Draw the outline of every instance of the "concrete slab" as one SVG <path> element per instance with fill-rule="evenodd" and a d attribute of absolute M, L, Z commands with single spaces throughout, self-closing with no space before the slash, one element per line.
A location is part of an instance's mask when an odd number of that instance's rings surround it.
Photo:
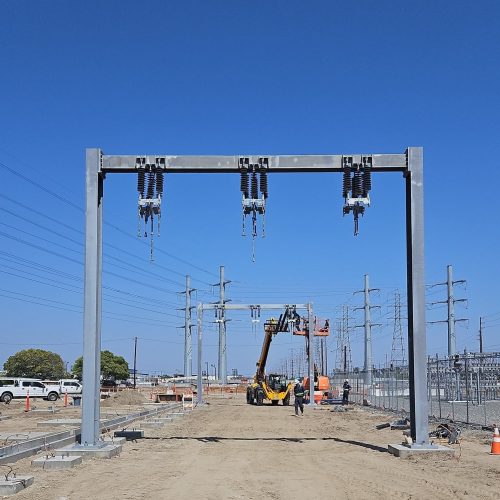
<path fill-rule="evenodd" d="M 71 468 L 77 465 L 82 463 L 82 456 L 49 456 L 48 458 L 44 456 L 39 458 L 35 459 L 31 462 L 32 467 L 41 468 L 47 470 L 66 470 Z"/>
<path fill-rule="evenodd" d="M 114 434 L 115 438 L 120 437 L 124 437 L 127 441 L 129 440 L 133 440 L 140 439 L 144 438 L 144 431 L 142 430 L 123 430 L 121 431 L 115 431 Z"/>
<path fill-rule="evenodd" d="M 147 422 L 141 422 L 140 426 L 142 430 L 143 429 L 156 429 L 161 428 L 165 426 L 166 422 L 156 421 L 151 421 Z"/>
<path fill-rule="evenodd" d="M 53 407 L 52 408 L 40 409 L 35 409 L 31 410 L 31 413 L 46 414 L 50 414 L 57 413 L 61 410 L 60 409 Z"/>
<path fill-rule="evenodd" d="M 401 444 L 388 444 L 388 452 L 399 458 L 408 458 L 412 456 L 440 456 L 447 457 L 454 456 L 456 450 L 444 446 L 435 444 L 425 448 L 411 448 L 405 445 Z"/>
<path fill-rule="evenodd" d="M 2 421 L 7 420 L 12 418 L 12 416 L 8 416 L 6 415 L 4 416 L 0 415 L 0 421 Z"/>
<path fill-rule="evenodd" d="M 54 420 L 49 420 L 37 422 L 37 427 L 42 427 L 63 426 L 72 426 L 79 427 L 81 424 L 81 419 L 52 419 Z"/>
<path fill-rule="evenodd" d="M 103 438 L 103 441 L 106 443 L 111 443 L 123 445 L 126 441 L 127 440 L 126 437 L 111 437 L 107 436 Z"/>
<path fill-rule="evenodd" d="M 41 427 L 62 426 L 72 426 L 79 427 L 81 424 L 81 419 L 77 418 L 67 418 L 65 419 L 55 419 L 37 422 L 37 427 Z M 105 422 L 101 418 L 100 423 Z"/>
<path fill-rule="evenodd" d="M 7 481 L 3 476 L 0 481 L 0 495 L 12 495 L 17 493 L 25 489 L 29 486 L 33 484 L 34 480 L 33 476 L 18 475 L 16 478 L 10 475 Z"/>
<path fill-rule="evenodd" d="M 9 442 L 12 441 L 19 441 L 31 439 L 45 436 L 50 433 L 43 431 L 27 431 L 25 432 L 0 432 L 0 441 L 5 441 Z"/>
<path fill-rule="evenodd" d="M 78 445 L 79 444 L 69 446 L 55 450 L 56 455 L 75 456 L 80 456 L 84 459 L 89 458 L 111 458 L 119 454 L 122 450 L 122 444 L 107 443 L 101 447 L 89 447 Z"/>

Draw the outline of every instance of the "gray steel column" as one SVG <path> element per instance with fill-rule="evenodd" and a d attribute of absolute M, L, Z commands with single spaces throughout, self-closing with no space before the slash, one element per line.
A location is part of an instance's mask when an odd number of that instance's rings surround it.
<path fill-rule="evenodd" d="M 371 386 L 372 384 L 372 368 L 373 364 L 372 355 L 371 326 L 370 303 L 369 277 L 367 273 L 364 277 L 364 329 L 365 337 L 364 361 L 365 381 L 366 385 Z"/>
<path fill-rule="evenodd" d="M 192 341 L 191 318 L 191 305 L 190 296 L 191 292 L 190 283 L 190 276 L 186 274 L 186 290 L 185 319 L 185 328 L 184 363 L 184 377 L 192 377 Z"/>
<path fill-rule="evenodd" d="M 313 347 L 314 333 L 314 320 L 313 307 L 311 303 L 309 303 L 307 308 L 308 312 L 308 320 L 309 336 L 308 334 L 309 342 L 308 356 L 309 386 L 309 406 L 315 406 L 314 395 L 314 351 Z"/>
<path fill-rule="evenodd" d="M 220 299 L 219 301 L 222 308 L 221 311 L 221 316 L 219 319 L 219 337 L 218 370 L 220 380 L 222 384 L 227 384 L 227 363 L 226 340 L 226 322 L 224 305 L 225 303 L 225 291 L 224 266 L 220 266 L 220 283 L 219 287 L 220 291 Z"/>
<path fill-rule="evenodd" d="M 428 403 L 426 391 L 427 375 L 425 300 L 424 238 L 423 159 L 423 147 L 412 147 L 407 150 L 408 171 L 405 175 L 406 179 L 406 221 L 407 243 L 407 285 L 408 307 L 408 341 L 409 355 L 410 389 L 411 433 L 415 446 L 429 445 L 428 430 Z"/>
<path fill-rule="evenodd" d="M 198 339 L 197 368 L 197 398 L 198 404 L 202 404 L 203 400 L 202 372 L 202 321 L 203 309 L 202 304 L 198 304 L 197 309 L 197 327 Z"/>
<path fill-rule="evenodd" d="M 81 439 L 81 444 L 87 446 L 94 446 L 98 444 L 99 438 L 100 396 L 100 353 L 101 341 L 100 337 L 101 317 L 101 274 L 102 252 L 102 199 L 103 179 L 100 173 L 101 151 L 97 149 L 86 149 L 86 229 L 84 282 L 84 313 L 83 336 L 83 397 Z"/>
<path fill-rule="evenodd" d="M 453 285 L 452 266 L 448 264 L 447 269 L 447 295 L 448 317 L 448 356 L 456 355 L 456 344 L 455 323 L 454 302 Z"/>

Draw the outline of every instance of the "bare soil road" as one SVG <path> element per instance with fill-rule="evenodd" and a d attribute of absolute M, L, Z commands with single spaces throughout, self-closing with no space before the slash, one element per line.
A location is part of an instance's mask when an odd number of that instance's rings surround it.
<path fill-rule="evenodd" d="M 456 458 L 423 458 L 402 460 L 387 454 L 387 443 L 401 441 L 401 431 L 375 430 L 375 425 L 388 419 L 382 415 L 358 407 L 344 413 L 307 409 L 304 417 L 294 417 L 293 407 L 249 406 L 240 397 L 227 400 L 209 400 L 210 404 L 158 430 L 148 431 L 146 439 L 126 444 L 121 456 L 108 460 L 90 459 L 69 472 L 31 471 L 28 458 L 15 464 L 19 472 L 30 472 L 35 475 L 35 484 L 14 498 L 19 499 L 215 499 L 413 499 L 500 498 L 500 456 L 490 456 L 487 434 L 464 433 L 461 446 L 456 448 Z"/>

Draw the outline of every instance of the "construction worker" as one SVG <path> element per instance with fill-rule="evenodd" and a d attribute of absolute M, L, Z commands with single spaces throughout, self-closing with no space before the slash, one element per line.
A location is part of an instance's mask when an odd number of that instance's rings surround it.
<path fill-rule="evenodd" d="M 349 393 L 351 389 L 348 378 L 347 380 L 346 378 L 343 384 L 343 394 L 342 403 L 343 405 L 347 405 L 348 403 Z"/>
<path fill-rule="evenodd" d="M 295 381 L 294 391 L 295 403 L 295 415 L 298 416 L 299 414 L 299 408 L 302 416 L 304 412 L 304 405 L 303 403 L 305 391 L 303 386 L 297 378 Z"/>

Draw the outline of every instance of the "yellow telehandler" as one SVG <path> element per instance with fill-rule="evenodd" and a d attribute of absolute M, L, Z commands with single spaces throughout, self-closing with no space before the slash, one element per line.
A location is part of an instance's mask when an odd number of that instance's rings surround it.
<path fill-rule="evenodd" d="M 280 374 L 272 374 L 266 375 L 265 368 L 270 346 L 274 335 L 280 332 L 285 332 L 289 331 L 289 324 L 294 322 L 298 316 L 294 309 L 288 307 L 278 320 L 272 318 L 264 323 L 264 331 L 265 335 L 260 357 L 257 363 L 257 368 L 253 383 L 247 387 L 247 403 L 250 404 L 262 405 L 265 400 L 270 400 L 272 405 L 278 405 L 281 400 L 284 406 L 290 405 L 290 397 L 293 385 L 287 381 L 286 375 Z"/>

